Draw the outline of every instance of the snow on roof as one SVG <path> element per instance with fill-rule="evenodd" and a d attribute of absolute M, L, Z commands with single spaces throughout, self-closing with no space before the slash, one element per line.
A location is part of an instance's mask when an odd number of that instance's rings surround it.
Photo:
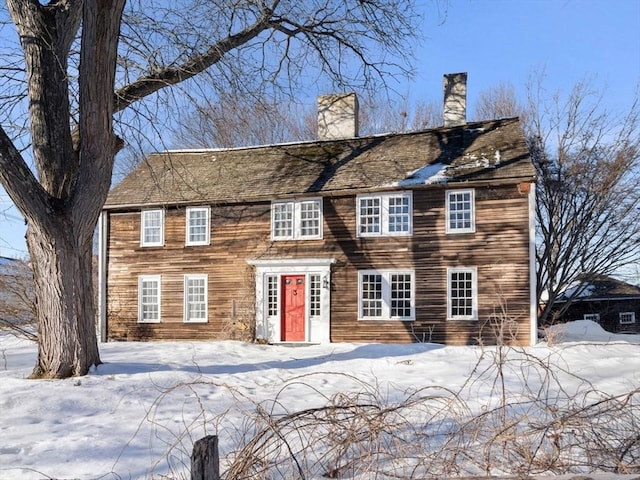
<path fill-rule="evenodd" d="M 391 186 L 405 187 L 409 186 L 445 183 L 449 180 L 446 172 L 448 165 L 440 163 L 426 165 L 418 169 L 408 173 L 407 178 L 400 181 L 392 183 Z"/>

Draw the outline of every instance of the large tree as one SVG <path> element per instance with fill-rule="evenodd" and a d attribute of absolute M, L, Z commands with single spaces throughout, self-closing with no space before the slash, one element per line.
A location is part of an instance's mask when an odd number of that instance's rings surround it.
<path fill-rule="evenodd" d="M 531 153 L 538 176 L 536 193 L 537 247 L 536 253 L 538 302 L 541 306 L 539 322 L 551 323 L 568 308 L 572 301 L 580 296 L 591 280 L 603 275 L 619 274 L 640 259 L 640 138 L 640 107 L 638 96 L 625 114 L 619 115 L 606 110 L 602 104 L 603 92 L 595 89 L 589 81 L 577 83 L 567 95 L 547 95 L 538 82 L 529 88 L 529 102 L 526 126 Z M 559 311 L 555 308 L 554 303 L 561 295 L 567 300 Z"/>
<path fill-rule="evenodd" d="M 326 77 L 328 85 L 357 85 L 385 79 L 388 72 L 407 73 L 408 65 L 388 63 L 389 58 L 407 59 L 409 39 L 413 39 L 419 22 L 412 1 L 378 0 L 259 0 L 247 1 L 209 0 L 159 1 L 149 0 L 119 0 L 52 0 L 45 4 L 37 0 L 7 0 L 6 9 L 12 21 L 0 24 L 5 33 L 12 22 L 19 37 L 21 55 L 16 57 L 6 42 L 2 44 L 0 134 L 0 181 L 27 221 L 27 245 L 34 272 L 38 322 L 38 358 L 32 376 L 55 378 L 83 375 L 100 362 L 95 329 L 95 314 L 91 278 L 92 234 L 110 186 L 115 156 L 123 144 L 113 130 L 114 115 L 118 134 L 129 142 L 128 134 L 149 120 L 151 127 L 159 117 L 166 123 L 192 97 L 204 94 L 213 96 L 231 86 L 252 96 L 273 89 L 292 92 Z M 169 103 L 153 101 L 167 86 L 189 84 L 172 97 L 177 108 L 168 107 Z"/>
<path fill-rule="evenodd" d="M 536 198 L 536 240 L 537 300 L 541 307 L 539 321 L 543 323 L 553 323 L 553 315 L 560 316 L 593 280 L 602 275 L 621 274 L 627 269 L 637 268 L 640 261 L 640 114 L 638 95 L 624 114 L 616 114 L 605 109 L 602 100 L 607 93 L 589 80 L 577 82 L 570 92 L 550 92 L 545 88 L 543 76 L 533 76 L 526 87 L 527 101 L 519 101 L 513 87 L 506 82 L 479 95 L 475 116 L 479 119 L 521 116 L 537 173 Z M 558 310 L 553 303 L 562 295 L 566 300 Z"/>

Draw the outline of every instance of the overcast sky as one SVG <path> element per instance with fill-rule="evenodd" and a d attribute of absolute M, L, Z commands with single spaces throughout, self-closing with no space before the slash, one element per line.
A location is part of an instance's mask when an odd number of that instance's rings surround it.
<path fill-rule="evenodd" d="M 442 77 L 444 73 L 468 72 L 468 104 L 472 105 L 479 92 L 508 81 L 522 94 L 529 75 L 544 71 L 546 88 L 567 92 L 577 82 L 588 77 L 599 87 L 606 88 L 604 102 L 611 111 L 622 111 L 630 106 L 640 82 L 640 0 L 449 0 L 419 0 L 424 6 L 425 18 L 423 34 L 426 40 L 417 49 L 416 75 L 411 83 L 396 85 L 397 92 L 415 100 L 440 101 L 442 94 Z M 0 256 L 23 257 L 27 255 L 24 239 L 24 223 L 4 192 L 0 189 Z"/>

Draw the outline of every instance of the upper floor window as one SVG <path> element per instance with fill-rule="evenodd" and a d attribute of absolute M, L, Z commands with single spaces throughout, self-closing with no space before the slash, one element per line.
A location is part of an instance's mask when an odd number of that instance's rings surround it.
<path fill-rule="evenodd" d="M 446 192 L 446 233 L 471 233 L 475 232 L 475 209 L 474 190 L 471 189 L 467 190 L 452 190 Z"/>
<path fill-rule="evenodd" d="M 412 235 L 412 192 L 374 194 L 373 195 L 358 195 L 357 200 L 357 235 L 361 237 L 374 236 Z"/>
<path fill-rule="evenodd" d="M 477 268 L 449 268 L 447 274 L 447 318 L 453 320 L 478 320 L 477 303 Z"/>
<path fill-rule="evenodd" d="M 305 199 L 273 202 L 271 210 L 271 236 L 273 240 L 317 239 L 322 239 L 322 198 L 316 198 L 314 199 Z"/>
<path fill-rule="evenodd" d="M 161 275 L 147 275 L 139 277 L 138 286 L 138 322 L 143 323 L 155 323 L 160 322 L 161 282 Z"/>
<path fill-rule="evenodd" d="M 620 312 L 619 315 L 619 320 L 620 324 L 634 324 L 635 322 L 635 312 Z"/>
<path fill-rule="evenodd" d="M 184 280 L 184 322 L 207 322 L 207 283 L 208 276 L 205 274 L 200 274 L 196 275 L 185 275 Z"/>
<path fill-rule="evenodd" d="M 164 242 L 164 212 L 161 208 L 156 210 L 143 210 L 141 213 L 141 246 L 163 246 Z"/>
<path fill-rule="evenodd" d="M 358 319 L 363 320 L 415 320 L 415 312 L 414 271 L 380 271 L 366 270 L 358 272 L 359 280 Z"/>
<path fill-rule="evenodd" d="M 208 245 L 210 240 L 210 207 L 188 207 L 186 211 L 186 245 Z"/>

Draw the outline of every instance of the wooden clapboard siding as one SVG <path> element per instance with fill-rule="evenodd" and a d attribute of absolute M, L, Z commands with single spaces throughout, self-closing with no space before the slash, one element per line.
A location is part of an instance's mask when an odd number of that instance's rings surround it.
<path fill-rule="evenodd" d="M 168 207 L 165 212 L 165 246 L 140 248 L 140 211 L 110 210 L 107 258 L 108 338 L 113 339 L 190 339 L 251 338 L 255 320 L 255 278 L 247 260 L 263 258 L 335 258 L 331 276 L 331 340 L 355 342 L 394 342 L 429 341 L 452 344 L 463 344 L 495 341 L 490 322 L 506 317 L 513 319 L 517 328 L 513 335 L 517 343 L 529 343 L 529 240 L 528 197 L 519 193 L 516 185 L 476 188 L 476 232 L 472 234 L 445 235 L 445 187 L 437 186 L 413 190 L 413 236 L 404 237 L 359 238 L 356 234 L 356 201 L 354 195 L 328 196 L 323 199 L 323 240 L 287 241 L 270 241 L 270 202 L 211 206 L 211 244 L 207 246 L 185 246 L 185 208 Z M 409 269 L 415 271 L 416 321 L 358 321 L 358 271 L 364 269 Z M 447 267 L 477 267 L 479 321 L 446 321 Z M 208 274 L 208 319 L 205 324 L 184 324 L 183 319 L 183 280 L 185 274 Z M 138 275 L 162 275 L 162 322 L 157 324 L 137 324 Z"/>

